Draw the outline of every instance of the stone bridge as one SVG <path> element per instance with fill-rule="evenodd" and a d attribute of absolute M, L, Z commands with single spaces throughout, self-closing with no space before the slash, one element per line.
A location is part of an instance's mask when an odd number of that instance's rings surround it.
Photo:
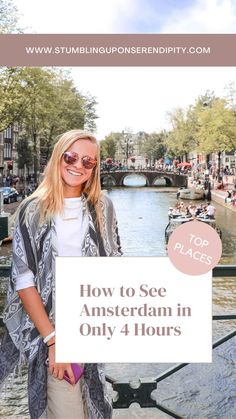
<path fill-rule="evenodd" d="M 164 179 L 166 183 L 166 186 L 181 187 L 187 187 L 187 183 L 188 177 L 187 175 L 179 174 L 172 172 L 168 172 L 152 170 L 117 170 L 113 171 L 101 171 L 101 176 L 100 174 L 101 182 L 102 186 L 108 186 L 112 185 L 117 186 L 124 186 L 124 180 L 126 176 L 131 175 L 138 175 L 144 177 L 146 180 L 146 186 L 156 186 L 155 181 L 159 179 Z"/>

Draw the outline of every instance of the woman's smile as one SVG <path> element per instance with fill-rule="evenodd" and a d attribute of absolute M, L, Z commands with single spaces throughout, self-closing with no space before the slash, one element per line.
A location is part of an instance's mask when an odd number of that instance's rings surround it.
<path fill-rule="evenodd" d="M 72 171 L 71 169 L 68 169 L 67 172 L 72 175 L 75 176 L 82 176 L 83 174 L 84 173 Z"/>
<path fill-rule="evenodd" d="M 85 139 L 81 139 L 74 142 L 68 150 L 65 150 L 68 152 L 77 153 L 79 157 L 78 160 L 72 163 L 68 162 L 68 164 L 62 157 L 61 164 L 61 176 L 63 181 L 64 193 L 65 198 L 73 197 L 77 197 L 81 195 L 82 190 L 82 186 L 85 182 L 89 180 L 93 173 L 93 169 L 88 169 L 84 167 L 82 160 L 83 156 L 89 156 L 93 159 L 96 159 L 97 155 L 98 149 L 97 145 L 89 140 Z"/>

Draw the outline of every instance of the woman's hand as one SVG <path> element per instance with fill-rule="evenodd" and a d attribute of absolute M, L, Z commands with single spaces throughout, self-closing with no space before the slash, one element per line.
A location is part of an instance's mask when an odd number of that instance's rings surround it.
<path fill-rule="evenodd" d="M 70 380 L 70 384 L 75 384 L 75 380 L 72 368 L 71 369 L 71 364 L 63 363 L 56 363 L 55 360 L 55 345 L 49 347 L 49 356 L 48 354 L 49 362 L 49 373 L 53 375 L 53 377 L 62 380 L 64 376 L 65 372 L 66 372 Z"/>

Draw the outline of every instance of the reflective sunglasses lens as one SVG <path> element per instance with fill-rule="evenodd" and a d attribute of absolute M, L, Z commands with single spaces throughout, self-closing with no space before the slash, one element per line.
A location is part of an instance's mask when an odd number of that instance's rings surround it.
<path fill-rule="evenodd" d="M 95 167 L 97 163 L 96 159 L 94 159 L 88 156 L 84 156 L 82 159 L 82 163 L 85 168 L 87 169 L 91 169 Z"/>
<path fill-rule="evenodd" d="M 66 152 L 63 154 L 64 162 L 67 164 L 72 165 L 76 163 L 79 159 L 79 155 L 75 152 Z M 97 160 L 89 156 L 85 156 L 81 158 L 81 160 L 83 167 L 87 169 L 91 169 L 95 167 L 97 163 Z"/>
<path fill-rule="evenodd" d="M 70 165 L 76 163 L 78 161 L 79 157 L 77 153 L 73 152 L 65 152 L 63 155 L 63 156 L 65 163 Z"/>

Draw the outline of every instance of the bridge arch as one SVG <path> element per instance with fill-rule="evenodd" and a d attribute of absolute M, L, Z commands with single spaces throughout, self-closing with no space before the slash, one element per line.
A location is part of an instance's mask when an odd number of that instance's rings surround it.
<path fill-rule="evenodd" d="M 116 179 L 112 174 L 108 173 L 107 174 L 101 175 L 100 180 L 101 178 L 101 186 L 116 186 L 117 184 Z"/>
<path fill-rule="evenodd" d="M 129 185 L 125 185 L 125 179 L 128 178 L 134 178 L 132 179 L 138 178 L 143 179 L 145 182 L 144 186 L 150 186 L 150 184 L 149 180 L 145 174 L 141 173 L 142 174 L 137 173 L 133 172 L 135 173 L 125 173 L 124 176 L 121 177 L 119 182 L 119 186 L 127 186 Z"/>
<path fill-rule="evenodd" d="M 158 175 L 155 177 L 154 178 L 151 184 L 151 186 L 158 186 L 156 185 L 155 184 L 155 183 L 157 180 L 164 179 L 166 183 L 166 186 L 170 187 L 173 186 L 173 182 L 172 178 L 168 176 L 163 174 L 164 175 Z"/>
<path fill-rule="evenodd" d="M 101 182 L 103 186 L 124 186 L 124 179 L 129 175 L 143 176 L 146 181 L 146 186 L 155 186 L 154 184 L 157 179 L 165 179 L 166 186 L 183 187 L 187 187 L 188 176 L 186 175 L 179 174 L 175 172 L 168 172 L 149 170 L 143 170 L 138 171 L 130 170 L 120 170 L 101 172 Z"/>

